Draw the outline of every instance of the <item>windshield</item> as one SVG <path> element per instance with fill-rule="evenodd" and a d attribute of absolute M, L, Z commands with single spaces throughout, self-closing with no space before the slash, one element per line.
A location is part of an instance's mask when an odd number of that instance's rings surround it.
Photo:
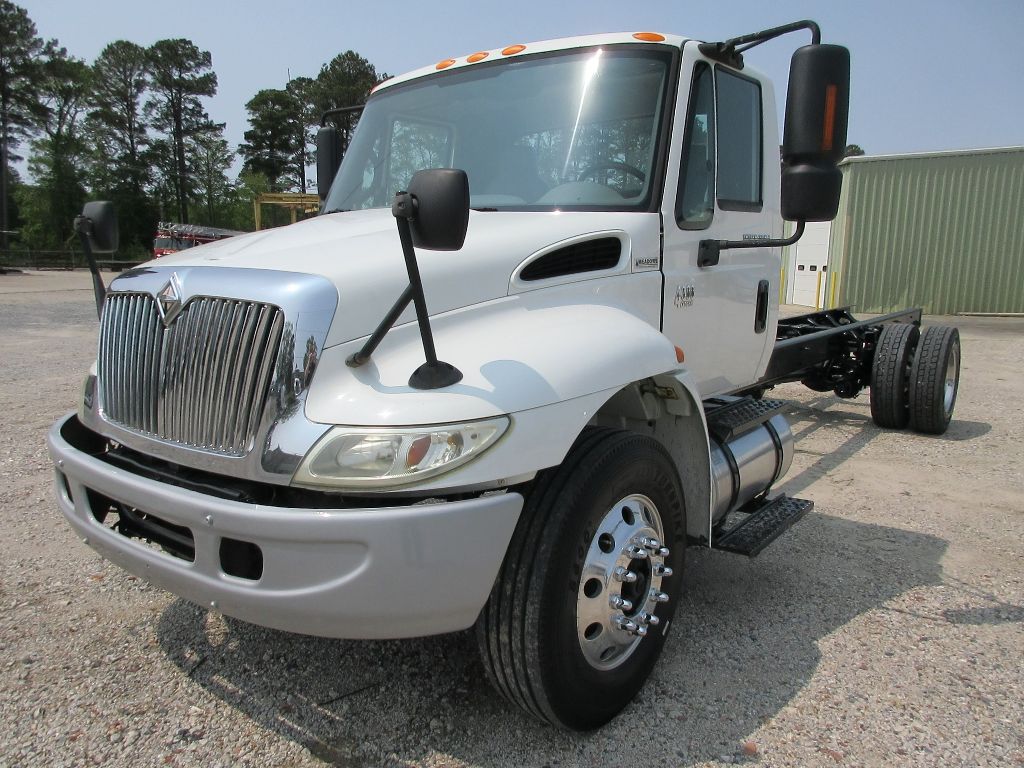
<path fill-rule="evenodd" d="M 588 49 L 465 68 L 382 91 L 367 104 L 323 208 L 325 212 L 390 206 L 395 192 L 405 189 L 415 171 L 431 168 L 462 168 L 469 176 L 472 207 L 480 209 L 535 210 L 574 209 L 647 209 L 671 58 L 670 52 L 624 46 L 599 49 Z"/>

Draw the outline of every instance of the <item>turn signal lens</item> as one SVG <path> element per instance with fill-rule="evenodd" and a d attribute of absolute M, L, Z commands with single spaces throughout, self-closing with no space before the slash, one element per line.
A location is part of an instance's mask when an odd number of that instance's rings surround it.
<path fill-rule="evenodd" d="M 477 456 L 498 440 L 508 427 L 508 417 L 500 418 L 462 424 L 403 428 L 361 428 L 338 426 L 329 431 L 307 455 L 294 478 L 297 484 L 324 486 L 343 489 L 384 488 L 411 483 L 452 470 Z"/>
<path fill-rule="evenodd" d="M 837 98 L 837 85 L 831 84 L 826 87 L 825 100 L 825 106 L 823 122 L 823 129 L 821 150 L 824 152 L 829 152 L 833 149 L 835 122 Z"/>

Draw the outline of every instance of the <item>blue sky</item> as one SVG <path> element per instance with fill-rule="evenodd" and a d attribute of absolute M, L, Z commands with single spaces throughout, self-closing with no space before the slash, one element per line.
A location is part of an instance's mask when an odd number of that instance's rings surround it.
<path fill-rule="evenodd" d="M 852 50 L 852 77 L 849 141 L 860 144 L 870 154 L 879 154 L 1024 144 L 1024 58 L 1019 48 L 1024 32 L 1024 0 L 908 0 L 810 1 L 720 0 L 698 3 L 691 0 L 632 2 L 597 0 L 520 0 L 511 3 L 467 2 L 349 2 L 245 0 L 241 2 L 182 0 L 161 4 L 127 0 L 14 0 L 27 9 L 43 38 L 57 38 L 72 54 L 91 62 L 106 43 L 121 38 L 147 45 L 160 38 L 187 37 L 211 53 L 219 81 L 219 93 L 206 104 L 212 119 L 226 123 L 227 138 L 236 146 L 247 126 L 244 105 L 260 88 L 283 87 L 289 74 L 313 76 L 336 53 L 353 48 L 381 70 L 394 75 L 445 58 L 520 42 L 596 32 L 654 30 L 716 41 L 803 18 L 815 19 L 822 27 L 823 41 L 844 44 Z M 781 103 L 792 49 L 807 41 L 804 32 L 763 45 L 748 56 L 748 63 L 771 74 Z"/>

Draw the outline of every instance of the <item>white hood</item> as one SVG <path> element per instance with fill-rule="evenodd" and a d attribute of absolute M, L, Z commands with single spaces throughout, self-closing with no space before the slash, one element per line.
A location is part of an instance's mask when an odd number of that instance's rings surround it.
<path fill-rule="evenodd" d="M 324 276 L 338 288 L 338 310 L 325 345 L 331 346 L 370 334 L 404 289 L 408 281 L 395 220 L 388 208 L 323 215 L 286 227 L 229 238 L 160 259 L 154 266 L 236 267 L 305 273 Z M 418 261 L 423 280 L 428 310 L 434 315 L 507 295 L 513 270 L 531 255 L 553 244 L 591 232 L 625 231 L 634 251 L 657 255 L 659 223 L 657 214 L 609 212 L 472 212 L 464 248 L 456 252 L 417 250 Z M 398 322 L 410 322 L 415 318 L 411 306 Z"/>

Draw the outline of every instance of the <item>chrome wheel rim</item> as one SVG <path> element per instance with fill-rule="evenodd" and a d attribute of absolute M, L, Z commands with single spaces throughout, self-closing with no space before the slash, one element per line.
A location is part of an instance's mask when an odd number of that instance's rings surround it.
<path fill-rule="evenodd" d="M 656 611 L 657 605 L 668 601 L 670 596 L 661 591 L 662 579 L 672 575 L 672 570 L 665 563 L 670 551 L 663 545 L 664 529 L 657 508 L 647 496 L 632 494 L 614 504 L 598 524 L 585 559 L 578 588 L 576 618 L 579 643 L 584 657 L 591 666 L 599 670 L 613 669 L 626 661 L 652 629 L 661 623 Z"/>
<path fill-rule="evenodd" d="M 945 374 L 944 391 L 943 395 L 944 411 L 947 416 L 951 414 L 953 408 L 957 384 L 957 377 L 959 366 L 959 348 L 954 346 L 950 354 Z"/>

